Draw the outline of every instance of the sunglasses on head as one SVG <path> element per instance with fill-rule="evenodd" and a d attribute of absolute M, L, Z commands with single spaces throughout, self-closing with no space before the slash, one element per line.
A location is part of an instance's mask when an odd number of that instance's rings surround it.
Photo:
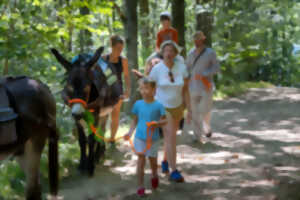
<path fill-rule="evenodd" d="M 168 74 L 171 82 L 174 83 L 174 77 L 172 72 L 170 71 L 169 70 Z"/>

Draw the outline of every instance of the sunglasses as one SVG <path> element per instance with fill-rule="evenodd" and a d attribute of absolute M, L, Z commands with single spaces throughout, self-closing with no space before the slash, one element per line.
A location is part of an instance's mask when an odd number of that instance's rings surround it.
<path fill-rule="evenodd" d="M 174 77 L 172 72 L 170 71 L 169 70 L 168 74 L 171 82 L 174 83 Z"/>

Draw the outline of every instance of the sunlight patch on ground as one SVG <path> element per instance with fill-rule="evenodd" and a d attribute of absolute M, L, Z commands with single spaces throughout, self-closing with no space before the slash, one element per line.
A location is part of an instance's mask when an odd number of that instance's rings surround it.
<path fill-rule="evenodd" d="M 289 146 L 281 147 L 282 150 L 286 153 L 297 155 L 300 155 L 300 145 L 298 146 Z"/>
<path fill-rule="evenodd" d="M 264 179 L 266 180 L 248 181 L 250 180 L 243 181 L 243 182 L 239 184 L 239 186 L 244 188 L 247 187 L 258 187 L 256 186 L 263 187 L 273 187 L 275 184 L 276 183 L 272 180 L 268 180 Z"/>
<path fill-rule="evenodd" d="M 247 138 L 242 139 L 238 137 L 234 136 L 215 132 L 211 141 L 211 143 L 212 143 L 219 146 L 223 147 L 232 148 L 242 147 L 243 146 L 249 145 L 253 142 L 249 139 L 245 139 Z M 238 127 L 237 127 L 238 129 L 240 128 Z"/>
<path fill-rule="evenodd" d="M 260 139 L 269 141 L 274 140 L 290 143 L 288 142 L 300 142 L 300 134 L 290 133 L 290 130 L 286 129 L 279 129 L 277 130 L 271 130 L 253 131 L 239 131 L 241 132 L 239 133 L 252 135 L 257 137 Z"/>
<path fill-rule="evenodd" d="M 270 195 L 266 196 L 248 196 L 244 198 L 240 199 L 243 200 L 277 200 L 276 196 L 274 195 Z"/>
<path fill-rule="evenodd" d="M 299 171 L 300 169 L 300 168 L 295 167 L 291 166 L 282 166 L 280 167 L 275 167 L 276 170 L 281 171 Z"/>
<path fill-rule="evenodd" d="M 193 165 L 203 164 L 206 165 L 222 165 L 225 163 L 236 163 L 241 161 L 242 160 L 252 160 L 256 158 L 253 156 L 242 153 L 236 153 L 225 151 L 221 151 L 213 153 L 199 153 L 191 151 L 191 153 L 187 153 L 186 154 L 186 149 L 190 147 L 186 145 L 181 145 L 179 146 L 178 147 L 178 152 L 185 152 L 184 154 L 180 153 L 178 154 L 182 156 L 178 156 L 177 161 L 179 164 L 182 163 L 189 163 Z"/>
<path fill-rule="evenodd" d="M 233 190 L 227 189 L 217 189 L 211 190 L 213 189 L 207 190 L 209 189 L 204 189 L 203 192 L 203 194 L 209 195 L 222 194 L 226 194 L 231 192 Z"/>
<path fill-rule="evenodd" d="M 190 183 L 205 182 L 218 181 L 222 178 L 218 176 L 214 176 L 202 175 L 196 174 L 194 175 L 190 175 L 189 174 L 188 179 L 184 178 L 186 179 L 185 182 Z"/>

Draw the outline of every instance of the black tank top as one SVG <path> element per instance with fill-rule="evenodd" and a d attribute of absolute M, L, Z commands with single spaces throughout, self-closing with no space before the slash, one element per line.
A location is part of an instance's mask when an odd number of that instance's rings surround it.
<path fill-rule="evenodd" d="M 123 57 L 119 56 L 118 61 L 119 62 L 113 63 L 109 61 L 110 59 L 110 55 L 107 55 L 106 57 L 106 61 L 112 64 L 117 74 L 116 73 L 118 81 L 121 87 L 121 91 L 123 95 L 123 88 L 122 75 L 123 69 L 122 62 L 122 58 Z"/>

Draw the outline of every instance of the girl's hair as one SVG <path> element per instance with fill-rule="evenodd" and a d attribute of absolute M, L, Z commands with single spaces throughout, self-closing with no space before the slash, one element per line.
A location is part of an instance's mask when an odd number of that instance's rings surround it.
<path fill-rule="evenodd" d="M 165 15 L 161 15 L 163 16 L 160 16 L 160 21 L 168 20 L 171 21 L 170 17 Z"/>
<path fill-rule="evenodd" d="M 118 35 L 113 35 L 113 37 L 112 35 L 110 39 L 111 45 L 112 47 L 119 43 L 122 44 L 124 44 L 124 40 Z"/>
<path fill-rule="evenodd" d="M 140 79 L 139 82 L 141 84 L 145 84 L 149 85 L 153 88 L 157 87 L 156 86 L 156 82 L 148 77 L 144 77 Z"/>
<path fill-rule="evenodd" d="M 178 46 L 174 41 L 170 40 L 167 40 L 165 41 L 161 44 L 160 49 L 161 54 L 163 54 L 164 50 L 166 46 L 172 46 L 174 50 L 177 54 L 181 51 L 180 50 Z"/>

